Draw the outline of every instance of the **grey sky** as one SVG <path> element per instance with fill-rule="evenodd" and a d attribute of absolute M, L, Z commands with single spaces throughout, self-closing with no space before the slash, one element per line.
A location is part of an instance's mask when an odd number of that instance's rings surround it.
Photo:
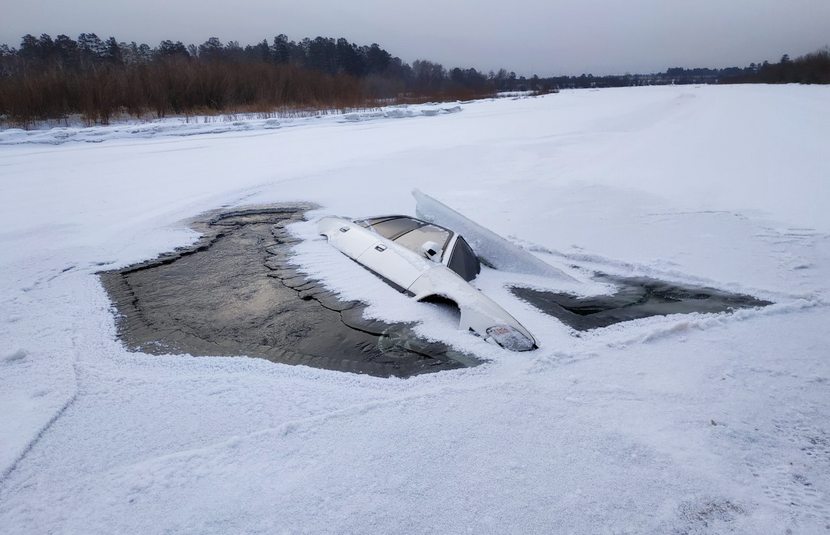
<path fill-rule="evenodd" d="M 112 35 L 123 41 L 137 41 L 155 45 L 164 38 L 199 44 L 214 35 L 225 41 L 233 39 L 245 44 L 284 33 L 294 40 L 319 35 L 345 38 L 363 45 L 375 42 L 406 61 L 422 58 L 436 60 L 447 66 L 473 66 L 486 71 L 503 66 L 520 74 L 599 74 L 661 71 L 670 66 L 741 66 L 766 59 L 776 62 L 784 52 L 794 57 L 830 44 L 830 0 L 456 0 L 423 0 L 398 3 L 384 0 L 0 0 L 0 41 L 17 47 L 24 33 L 78 36 L 80 32 L 94 32 L 103 38 Z"/>

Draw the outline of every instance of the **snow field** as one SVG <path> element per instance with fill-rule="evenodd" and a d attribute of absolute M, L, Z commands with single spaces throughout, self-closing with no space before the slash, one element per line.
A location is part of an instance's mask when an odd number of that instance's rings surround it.
<path fill-rule="evenodd" d="M 627 533 L 820 533 L 830 524 L 830 342 L 827 335 L 830 270 L 830 164 L 823 150 L 830 135 L 829 88 L 804 86 L 727 86 L 568 91 L 546 97 L 469 103 L 460 113 L 354 122 L 323 121 L 275 131 L 256 125 L 243 132 L 199 132 L 187 137 L 113 136 L 101 144 L 0 145 L 0 407 L 0 533 L 436 532 Z M 369 297 L 373 316 L 423 320 L 420 331 L 491 359 L 486 366 L 400 380 L 364 377 L 244 358 L 132 355 L 116 341 L 112 312 L 94 272 L 152 257 L 197 238 L 184 222 L 209 209 L 287 201 L 312 201 L 321 206 L 313 215 L 414 214 L 413 187 L 424 191 L 585 283 L 586 269 L 706 284 L 775 301 L 774 306 L 727 315 L 668 316 L 621 324 L 579 336 L 515 298 L 503 286 L 523 277 L 487 269 L 476 283 L 536 335 L 542 347 L 534 353 L 511 354 L 446 326 L 439 312 L 411 303 L 317 238 L 310 222 L 291 229 L 308 239 L 295 248 L 303 268 L 348 297 Z"/>

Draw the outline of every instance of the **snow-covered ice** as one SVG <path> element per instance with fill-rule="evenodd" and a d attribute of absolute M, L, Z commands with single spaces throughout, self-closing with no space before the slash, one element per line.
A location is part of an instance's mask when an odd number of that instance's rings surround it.
<path fill-rule="evenodd" d="M 127 134 L 115 125 L 101 143 L 55 142 L 61 131 L 33 133 L 57 145 L 32 144 L 19 132 L 2 132 L 0 151 L 0 460 L 0 533 L 470 532 L 488 533 L 822 533 L 830 526 L 830 163 L 830 88 L 810 86 L 706 86 L 567 91 L 545 97 L 465 103 L 463 113 L 399 113 L 298 123 L 291 129 L 257 120 L 220 134 L 209 124 L 187 136 Z M 586 284 L 576 265 L 615 274 L 648 276 L 748 293 L 776 304 L 726 315 L 689 315 L 648 318 L 576 335 L 571 330 L 514 297 L 504 285 L 517 277 L 538 285 L 538 277 L 485 270 L 475 282 L 537 336 L 541 349 L 530 353 L 509 353 L 448 326 L 441 315 L 398 294 L 317 238 L 311 222 L 292 229 L 308 239 L 296 247 L 298 263 L 346 297 L 369 297 L 373 316 L 422 320 L 419 331 L 490 359 L 484 366 L 405 379 L 382 379 L 241 358 L 130 354 L 116 341 L 113 313 L 95 272 L 143 260 L 196 240 L 186 221 L 207 210 L 288 201 L 312 201 L 323 207 L 312 215 L 414 214 L 413 187 L 422 190 Z"/>

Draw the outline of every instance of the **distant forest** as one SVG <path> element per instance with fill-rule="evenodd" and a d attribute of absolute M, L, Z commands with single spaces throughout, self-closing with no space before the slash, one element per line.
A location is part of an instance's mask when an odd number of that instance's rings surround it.
<path fill-rule="evenodd" d="M 792 60 L 785 54 L 778 63 L 751 63 L 747 68 L 733 67 L 720 69 L 704 68 L 669 68 L 666 72 L 653 74 L 627 74 L 595 77 L 589 74 L 576 77 L 553 77 L 544 79 L 545 83 L 564 88 L 617 87 L 642 85 L 691 84 L 719 84 L 764 83 L 772 84 L 789 83 L 814 84 L 830 84 L 830 48 L 825 48 Z"/>
<path fill-rule="evenodd" d="M 439 63 L 420 59 L 408 64 L 375 44 L 360 46 L 345 39 L 318 37 L 295 42 L 282 35 L 246 47 L 233 40 L 225 43 L 214 37 L 197 46 L 166 40 L 154 47 L 143 44 L 121 42 L 113 37 L 103 40 L 93 33 L 82 33 L 76 40 L 64 35 L 24 35 L 18 49 L 0 44 L 0 123 L 25 126 L 44 120 L 61 120 L 77 114 L 88 124 L 106 124 L 113 118 L 127 115 L 135 117 L 205 114 L 232 112 L 302 113 L 309 110 L 366 108 L 396 103 L 471 99 L 492 96 L 504 91 L 533 91 L 541 94 L 564 88 L 615 87 L 636 85 L 706 83 L 830 83 L 830 50 L 826 49 L 792 60 L 785 55 L 779 63 L 753 64 L 745 68 L 713 69 L 669 69 L 664 73 L 646 75 L 523 77 L 503 69 L 485 74 L 472 68 L 446 68 Z"/>

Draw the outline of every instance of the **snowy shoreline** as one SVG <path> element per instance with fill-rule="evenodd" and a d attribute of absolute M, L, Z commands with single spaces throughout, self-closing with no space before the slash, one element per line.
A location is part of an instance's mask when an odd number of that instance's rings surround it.
<path fill-rule="evenodd" d="M 0 145 L 37 144 L 58 145 L 69 142 L 99 143 L 117 139 L 141 139 L 159 137 L 178 137 L 237 132 L 255 132 L 327 122 L 359 122 L 382 119 L 399 119 L 461 112 L 463 107 L 458 103 L 396 105 L 377 108 L 341 111 L 337 110 L 301 111 L 294 113 L 281 113 L 277 112 L 182 116 L 144 120 L 132 119 L 116 120 L 107 125 L 84 126 L 78 118 L 73 119 L 72 124 L 62 126 L 45 123 L 31 129 L 11 128 L 0 129 Z"/>

